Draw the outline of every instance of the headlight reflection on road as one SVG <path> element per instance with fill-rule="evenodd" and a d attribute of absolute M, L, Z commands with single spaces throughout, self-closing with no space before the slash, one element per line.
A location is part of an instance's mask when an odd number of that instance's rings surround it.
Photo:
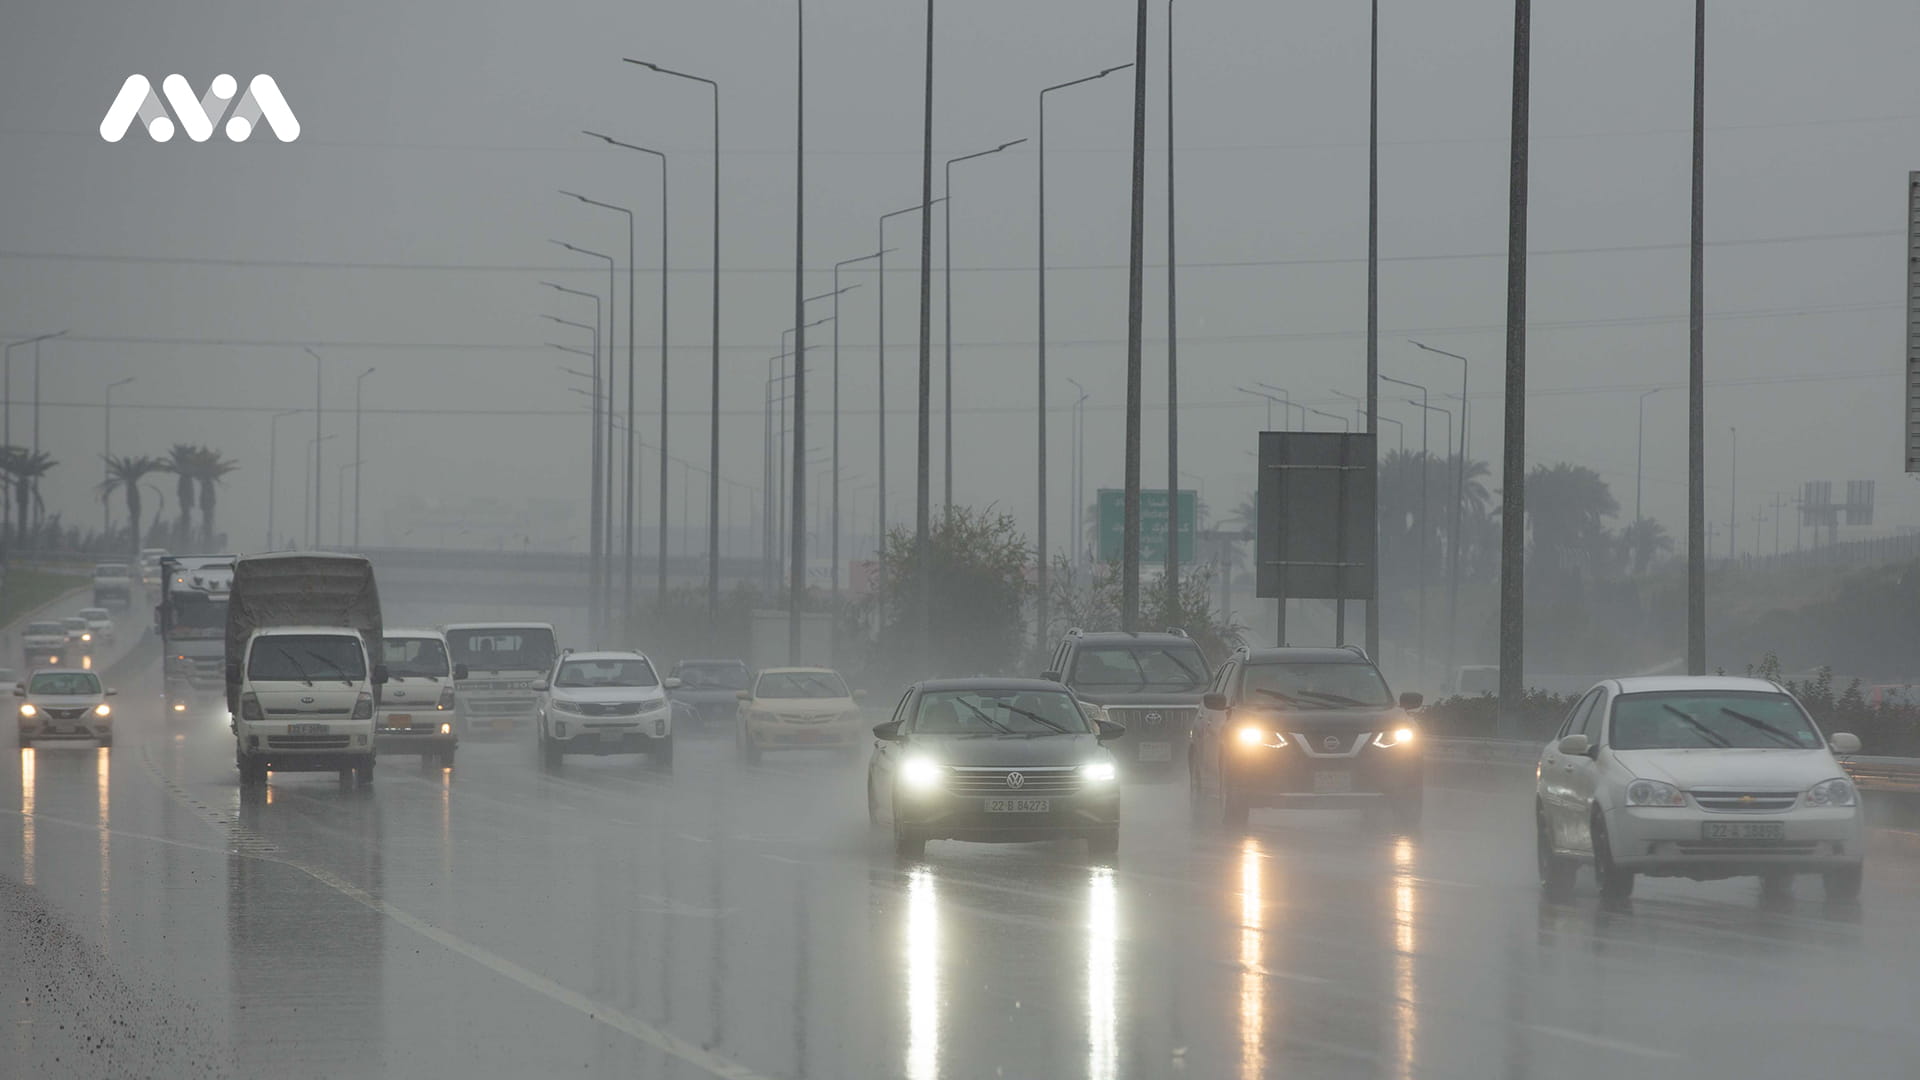
<path fill-rule="evenodd" d="M 36 750 L 31 747 L 21 748 L 21 794 L 23 883 L 28 886 L 36 885 L 36 825 L 35 821 L 36 803 Z"/>
<path fill-rule="evenodd" d="M 938 901 L 933 873 L 924 866 L 909 871 L 907 895 L 908 903 L 905 948 L 907 1000 L 907 1040 L 905 1074 L 907 1080 L 937 1080 L 940 1074 L 939 1045 L 941 1014 L 940 985 L 940 942 Z"/>
<path fill-rule="evenodd" d="M 1117 1007 L 1117 897 L 1113 869 L 1106 867 L 1094 868 L 1089 882 L 1087 948 L 1088 1080 L 1112 1080 L 1118 1074 Z"/>
<path fill-rule="evenodd" d="M 100 746 L 96 751 L 96 788 L 98 825 L 100 921 L 103 945 L 109 947 L 113 937 L 110 931 L 111 872 L 110 867 L 110 773 L 111 750 Z"/>
<path fill-rule="evenodd" d="M 1241 1077 L 1245 1080 L 1262 1080 L 1266 1072 L 1264 1036 L 1266 972 L 1264 966 L 1263 876 L 1265 856 L 1257 839 L 1249 837 L 1243 841 L 1240 860 L 1241 882 L 1240 942 L 1239 961 L 1241 969 L 1239 1003 L 1241 1051 Z"/>
<path fill-rule="evenodd" d="M 1415 1076 L 1413 1065 L 1418 1024 L 1414 967 L 1416 939 L 1417 896 L 1412 875 L 1414 848 L 1412 840 L 1403 836 L 1395 841 L 1393 852 L 1394 1015 L 1397 1076 L 1401 1080 L 1411 1080 Z"/>

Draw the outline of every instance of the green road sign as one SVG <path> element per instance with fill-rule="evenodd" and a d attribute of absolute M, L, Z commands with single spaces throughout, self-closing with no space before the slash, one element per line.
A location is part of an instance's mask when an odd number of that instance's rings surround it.
<path fill-rule="evenodd" d="M 1140 560 L 1143 567 L 1163 566 L 1165 561 L 1168 523 L 1168 500 L 1165 488 L 1143 489 L 1140 498 L 1141 531 Z M 1100 489 L 1098 493 L 1098 557 L 1102 562 L 1121 562 L 1124 524 L 1124 491 L 1120 489 Z M 1195 559 L 1196 492 L 1189 488 L 1178 491 L 1178 540 L 1181 565 L 1191 565 Z"/>

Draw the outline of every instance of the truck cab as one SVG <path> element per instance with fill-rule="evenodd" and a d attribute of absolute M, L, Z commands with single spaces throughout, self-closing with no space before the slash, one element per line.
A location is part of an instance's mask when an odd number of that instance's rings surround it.
<path fill-rule="evenodd" d="M 93 605 L 116 610 L 123 610 L 129 607 L 131 602 L 132 572 L 128 564 L 121 562 L 97 563 L 93 570 Z"/>
<path fill-rule="evenodd" d="M 161 641 L 163 685 L 167 715 L 173 716 L 213 706 L 224 690 L 225 632 L 228 599 L 233 579 L 234 554 L 212 555 L 162 556 L 160 570 L 159 601 L 155 608 L 155 630 Z"/>
<path fill-rule="evenodd" d="M 381 755 L 419 754 L 424 763 L 452 767 L 459 737 L 456 681 L 466 679 L 467 666 L 451 664 L 444 634 L 434 629 L 388 628 L 384 637 L 384 660 L 389 680 L 382 689 L 376 713 L 376 749 Z"/>
<path fill-rule="evenodd" d="M 533 731 L 538 710 L 534 683 L 547 678 L 560 651 L 556 648 L 554 627 L 549 623 L 519 622 L 449 624 L 442 627 L 453 663 L 467 666 L 469 677 L 459 682 L 457 709 L 465 734 L 504 734 Z"/>

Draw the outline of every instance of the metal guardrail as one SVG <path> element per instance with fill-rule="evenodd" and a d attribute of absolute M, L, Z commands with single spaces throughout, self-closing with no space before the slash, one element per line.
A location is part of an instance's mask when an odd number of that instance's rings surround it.
<path fill-rule="evenodd" d="M 1544 745 L 1533 741 L 1474 738 L 1434 738 L 1427 742 L 1429 757 L 1450 762 L 1514 765 L 1531 765 L 1537 762 Z M 1920 758 L 1856 755 L 1841 755 L 1838 759 L 1842 767 L 1862 790 L 1920 795 Z"/>
<path fill-rule="evenodd" d="M 1841 765 L 1861 789 L 1913 794 L 1920 793 L 1920 758 L 1884 757 L 1854 755 L 1839 758 Z"/>

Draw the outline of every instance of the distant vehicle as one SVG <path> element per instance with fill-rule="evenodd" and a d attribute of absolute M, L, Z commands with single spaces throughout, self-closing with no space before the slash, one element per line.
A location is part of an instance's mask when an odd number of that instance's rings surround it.
<path fill-rule="evenodd" d="M 537 711 L 537 696 L 532 684 L 549 676 L 558 652 L 551 623 L 499 622 L 449 624 L 442 627 L 454 663 L 467 665 L 471 676 L 458 687 L 458 711 L 467 734 L 501 733 L 532 728 Z"/>
<path fill-rule="evenodd" d="M 103 747 L 111 747 L 113 740 L 113 711 L 106 699 L 118 692 L 103 687 L 96 672 L 69 669 L 53 670 L 43 669 L 31 672 L 26 680 L 15 684 L 20 747 L 25 747 L 38 739 L 93 740 Z"/>
<path fill-rule="evenodd" d="M 1190 792 L 1195 813 L 1234 827 L 1245 825 L 1250 807 L 1383 807 L 1406 829 L 1420 823 L 1424 788 L 1424 754 L 1411 711 L 1421 704 L 1420 694 L 1403 694 L 1396 703 L 1383 677 L 1361 649 L 1353 648 L 1241 649 L 1221 666 L 1203 699 L 1204 715 L 1195 730 L 1189 766 Z"/>
<path fill-rule="evenodd" d="M 91 646 L 94 640 L 91 625 L 87 619 L 78 615 L 62 618 L 62 624 L 70 645 Z"/>
<path fill-rule="evenodd" d="M 1829 899 L 1852 900 L 1862 889 L 1865 841 L 1857 790 L 1833 755 L 1859 752 L 1860 742 L 1848 732 L 1824 735 L 1800 703 L 1774 682 L 1749 678 L 1667 676 L 1609 679 L 1579 698 L 1540 758 L 1534 813 L 1537 861 L 1543 888 L 1553 895 L 1568 891 L 1580 864 L 1592 865 L 1603 897 L 1618 900 L 1631 895 L 1637 875 L 1687 877 L 1698 881 L 1756 874 L 1767 887 L 1784 887 L 1796 873 L 1821 873 Z"/>
<path fill-rule="evenodd" d="M 1468 665 L 1459 667 L 1455 670 L 1447 688 L 1452 695 L 1466 697 L 1493 696 L 1499 693 L 1499 668 L 1494 665 Z"/>
<path fill-rule="evenodd" d="M 68 665 L 69 636 L 63 622 L 58 620 L 37 620 L 29 623 L 22 633 L 23 668 L 30 671 L 39 667 L 62 666 Z"/>
<path fill-rule="evenodd" d="M 738 692 L 751 687 L 752 673 L 746 661 L 738 659 L 688 659 L 675 664 L 668 676 L 679 680 L 680 685 L 669 694 L 680 711 L 677 716 L 710 729 L 718 726 L 731 731 L 739 709 Z"/>
<path fill-rule="evenodd" d="M 1070 692 L 1053 680 L 979 678 L 926 681 L 910 687 L 887 722 L 871 728 L 876 740 L 867 775 L 867 804 L 872 823 L 891 827 L 896 855 L 909 859 L 921 858 L 929 839 L 952 839 L 982 842 L 1024 842 L 1060 838 L 1083 838 L 1094 858 L 1112 858 L 1119 847 L 1120 803 L 1115 759 L 1103 744 L 1124 733 L 1116 723 L 1094 720 Z"/>
<path fill-rule="evenodd" d="M 271 771 L 338 771 L 341 783 L 371 784 L 375 761 L 374 720 L 380 689 L 384 681 L 381 611 L 372 566 L 363 556 L 291 552 L 241 557 L 235 561 L 227 608 L 225 677 L 242 787 L 259 787 Z"/>
<path fill-rule="evenodd" d="M 1210 669 L 1198 646 L 1183 632 L 1174 628 L 1162 633 L 1121 632 L 1089 632 L 1076 628 L 1069 630 L 1056 649 L 1044 679 L 1065 683 L 1079 699 L 1102 707 L 1106 718 L 1126 728 L 1126 735 L 1110 743 L 1110 749 L 1125 768 L 1147 771 L 1186 767 L 1177 761 L 1178 753 L 1187 746 L 1200 709 L 1200 697 L 1210 677 Z"/>
<path fill-rule="evenodd" d="M 451 664 L 444 634 L 434 629 L 388 628 L 384 633 L 384 659 L 388 680 L 381 693 L 377 711 L 376 748 L 379 754 L 418 754 L 447 768 L 453 764 L 459 732 L 455 683 L 467 676 L 467 666 Z"/>
<path fill-rule="evenodd" d="M 128 565 L 123 562 L 97 563 L 93 570 L 92 593 L 92 605 L 111 609 L 124 610 L 130 606 L 131 600 L 132 577 Z"/>
<path fill-rule="evenodd" d="M 867 730 L 859 703 L 864 691 L 850 691 L 839 673 L 823 668 L 777 668 L 760 671 L 751 688 L 736 691 L 738 701 L 737 746 L 744 761 L 756 764 L 765 750 L 824 749 L 853 753 L 865 740 Z"/>
<path fill-rule="evenodd" d="M 111 613 L 105 608 L 93 607 L 79 610 L 78 616 L 86 620 L 95 642 L 112 645 L 116 639 L 115 625 Z"/>
<path fill-rule="evenodd" d="M 163 690 L 170 715 L 210 706 L 225 690 L 226 634 L 227 612 L 236 556 L 229 554 L 162 556 L 158 602 L 155 608 L 155 629 L 161 641 Z"/>
<path fill-rule="evenodd" d="M 140 579 L 143 585 L 150 587 L 158 586 L 163 579 L 162 562 L 169 554 L 166 549 L 156 548 L 147 548 L 140 551 L 138 559 L 138 567 Z"/>
<path fill-rule="evenodd" d="M 646 753 L 653 767 L 670 771 L 673 759 L 673 731 L 666 692 L 676 680 L 661 681 L 650 661 L 640 653 L 625 651 L 568 652 L 559 657 L 550 674 L 533 684 L 538 697 L 536 725 L 543 764 L 557 768 L 567 754 Z"/>

